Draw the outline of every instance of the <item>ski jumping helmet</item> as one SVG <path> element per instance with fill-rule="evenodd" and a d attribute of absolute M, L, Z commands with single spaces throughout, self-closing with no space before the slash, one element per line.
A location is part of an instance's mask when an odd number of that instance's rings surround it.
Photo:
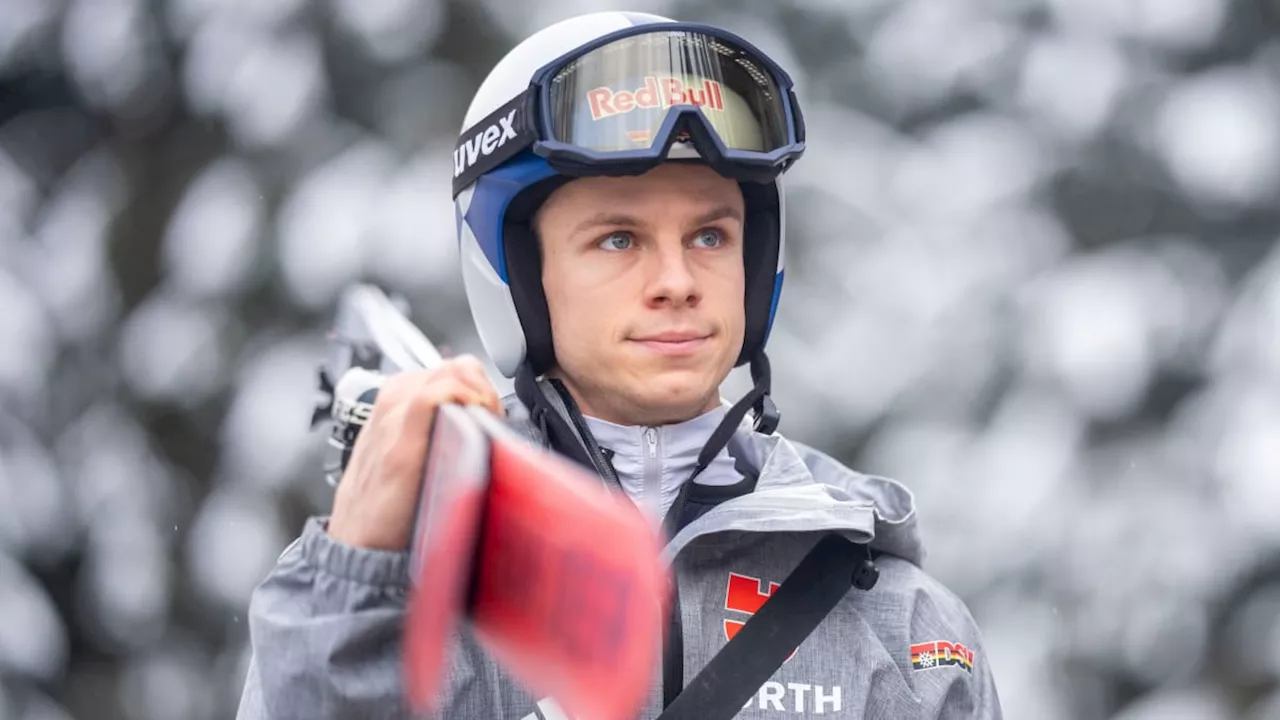
<path fill-rule="evenodd" d="M 768 364 L 763 352 L 777 308 L 783 280 L 784 210 L 781 176 L 804 152 L 804 126 L 791 79 L 774 61 L 740 37 L 719 28 L 640 13 L 602 12 L 573 17 L 544 28 L 517 45 L 496 65 L 478 89 L 467 112 L 454 154 L 453 196 L 465 292 L 483 346 L 501 373 L 511 379 L 522 369 L 537 377 L 555 364 L 550 322 L 541 282 L 540 256 L 530 220 L 553 190 L 576 177 L 640 174 L 669 159 L 698 159 L 741 184 L 745 203 L 744 243 L 746 325 L 738 366 L 750 362 L 756 383 L 757 425 L 768 398 Z"/>

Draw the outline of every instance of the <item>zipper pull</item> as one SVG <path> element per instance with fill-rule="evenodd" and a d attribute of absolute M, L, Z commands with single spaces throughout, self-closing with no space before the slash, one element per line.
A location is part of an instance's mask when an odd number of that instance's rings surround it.
<path fill-rule="evenodd" d="M 657 431 L 653 428 L 646 428 L 644 432 L 648 450 L 648 456 L 651 460 L 656 458 L 657 440 Z"/>

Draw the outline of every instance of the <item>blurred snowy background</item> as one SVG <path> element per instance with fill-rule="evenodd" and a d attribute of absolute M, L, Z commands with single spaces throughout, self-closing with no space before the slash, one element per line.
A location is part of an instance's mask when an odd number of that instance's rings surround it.
<path fill-rule="evenodd" d="M 917 492 L 931 553 L 927 567 L 965 597 L 983 627 L 1011 720 L 1280 719 L 1280 3 L 1275 0 L 649 0 L 472 0 L 0 0 L 0 588 L 0 719 L 209 720 L 233 716 L 245 666 L 247 597 L 308 514 L 327 509 L 331 495 L 319 472 L 321 439 L 307 431 L 323 329 L 337 291 L 359 277 L 411 295 L 418 322 L 457 351 L 478 351 L 457 275 L 449 192 L 449 155 L 470 92 L 517 38 L 569 14 L 615 6 L 719 23 L 750 37 L 792 70 L 807 108 L 812 149 L 789 181 L 789 276 L 772 350 L 784 431 L 834 453 L 861 470 L 900 477 Z"/>

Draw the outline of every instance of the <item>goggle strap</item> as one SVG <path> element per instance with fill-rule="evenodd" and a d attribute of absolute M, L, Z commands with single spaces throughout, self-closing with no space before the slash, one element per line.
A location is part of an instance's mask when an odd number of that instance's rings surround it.
<path fill-rule="evenodd" d="M 498 167 L 532 145 L 537 137 L 528 118 L 531 102 L 531 91 L 527 90 L 506 103 L 464 132 L 457 143 L 453 155 L 454 166 L 453 195 L 455 199 L 463 189 L 472 184 L 475 180 Z"/>

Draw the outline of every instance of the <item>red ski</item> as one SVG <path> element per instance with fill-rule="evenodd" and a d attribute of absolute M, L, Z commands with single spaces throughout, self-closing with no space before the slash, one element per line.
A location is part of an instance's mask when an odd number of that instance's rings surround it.
<path fill-rule="evenodd" d="M 412 548 L 412 588 L 404 639 L 405 690 L 414 709 L 430 709 L 444 681 L 449 638 L 461 623 L 470 623 L 487 652 L 533 693 L 554 698 L 570 715 L 593 720 L 633 719 L 642 707 L 656 671 L 667 610 L 668 574 L 660 559 L 659 533 L 629 500 L 574 463 L 530 445 L 485 410 L 450 405 L 438 409 L 430 439 Z M 438 366 L 442 355 L 395 303 L 375 286 L 357 284 L 342 295 L 319 382 L 323 396 L 311 422 L 333 420 L 324 472 L 331 485 L 339 483 L 361 428 L 371 415 L 382 378 L 397 372 Z"/>
<path fill-rule="evenodd" d="M 415 587 L 410 603 L 405 640 L 406 686 L 412 706 L 429 710 L 444 678 L 447 640 L 459 622 L 470 621 L 487 652 L 535 694 L 554 697 L 570 716 L 603 720 L 634 718 L 642 707 L 658 663 L 659 642 L 666 619 L 667 574 L 659 559 L 660 545 L 656 531 L 627 499 L 606 489 L 597 477 L 568 461 L 529 445 L 482 409 L 445 406 L 437 413 L 429 450 L 413 550 Z"/>

